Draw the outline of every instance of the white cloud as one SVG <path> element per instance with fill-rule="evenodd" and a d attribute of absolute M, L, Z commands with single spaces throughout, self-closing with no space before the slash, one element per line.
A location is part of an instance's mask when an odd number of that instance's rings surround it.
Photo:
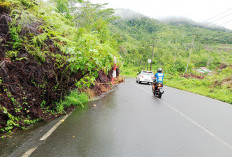
<path fill-rule="evenodd" d="M 117 8 L 127 8 L 141 13 L 147 16 L 155 18 L 161 18 L 177 16 L 185 17 L 193 20 L 199 22 L 206 22 L 205 20 L 218 14 L 219 13 L 224 11 L 230 8 L 232 8 L 232 1 L 228 0 L 212 1 L 214 0 L 91 0 L 91 2 L 96 3 L 109 3 L 108 7 Z M 218 24 L 224 24 L 225 27 L 232 29 L 232 10 L 228 10 L 224 15 L 231 13 L 231 16 L 224 17 L 219 20 L 213 22 L 213 23 Z M 231 22 L 226 23 L 226 22 L 231 20 Z"/>

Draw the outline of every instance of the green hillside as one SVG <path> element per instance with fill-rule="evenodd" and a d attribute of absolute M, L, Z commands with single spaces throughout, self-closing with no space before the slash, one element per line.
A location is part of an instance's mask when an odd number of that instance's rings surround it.
<path fill-rule="evenodd" d="M 117 40 L 119 48 L 118 51 L 124 58 L 124 65 L 123 72 L 125 75 L 136 76 L 136 73 L 143 69 L 147 69 L 147 59 L 152 57 L 153 46 L 154 48 L 154 55 L 152 67 L 153 72 L 159 67 L 163 68 L 166 75 L 165 83 L 171 86 L 205 95 L 224 101 L 232 103 L 232 32 L 225 29 L 217 28 L 208 28 L 191 24 L 186 22 L 178 23 L 166 24 L 150 18 L 142 17 L 143 18 L 127 19 L 122 19 L 113 22 L 111 29 L 114 36 Z M 194 70 L 204 66 L 214 72 L 210 75 L 198 73 L 198 72 Z M 190 49 L 192 48 L 192 52 L 187 72 L 185 75 L 186 66 L 188 61 Z"/>

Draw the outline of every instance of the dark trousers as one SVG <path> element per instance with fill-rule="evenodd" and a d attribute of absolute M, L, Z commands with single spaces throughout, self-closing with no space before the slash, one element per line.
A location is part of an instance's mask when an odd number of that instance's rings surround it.
<path fill-rule="evenodd" d="M 157 90 L 157 88 L 158 82 L 154 81 L 153 82 L 153 88 L 152 86 L 153 90 Z"/>

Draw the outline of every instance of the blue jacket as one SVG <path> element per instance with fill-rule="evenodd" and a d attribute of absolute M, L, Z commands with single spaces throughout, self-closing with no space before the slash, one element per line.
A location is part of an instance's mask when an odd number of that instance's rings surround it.
<path fill-rule="evenodd" d="M 156 73 L 155 76 L 156 82 L 163 83 L 164 75 L 163 73 Z"/>

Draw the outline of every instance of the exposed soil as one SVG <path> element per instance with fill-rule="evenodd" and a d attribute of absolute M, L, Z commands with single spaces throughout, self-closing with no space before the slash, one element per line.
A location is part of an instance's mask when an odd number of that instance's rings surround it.
<path fill-rule="evenodd" d="M 228 65 L 224 63 L 221 63 L 219 67 L 217 68 L 219 69 L 223 69 L 227 67 Z"/>
<path fill-rule="evenodd" d="M 103 71 L 99 71 L 98 73 L 99 77 L 96 79 L 95 84 L 96 85 L 92 85 L 89 89 L 87 89 L 84 91 L 87 92 L 90 96 L 90 98 L 93 98 L 102 94 L 103 93 L 104 93 L 112 89 L 112 84 L 111 82 L 113 70 L 110 70 L 107 76 Z M 118 68 L 117 68 L 116 72 L 117 76 L 115 79 L 114 83 L 117 84 L 124 82 L 124 78 L 122 78 L 119 76 L 120 72 Z"/>
<path fill-rule="evenodd" d="M 217 80 L 213 83 L 212 88 L 224 86 L 225 87 L 232 89 L 232 76 L 230 77 L 229 77 L 223 80 Z"/>
<path fill-rule="evenodd" d="M 193 74 L 184 74 L 186 75 L 182 75 L 182 77 L 189 78 L 203 79 L 205 78 L 205 76 L 201 76 Z"/>

